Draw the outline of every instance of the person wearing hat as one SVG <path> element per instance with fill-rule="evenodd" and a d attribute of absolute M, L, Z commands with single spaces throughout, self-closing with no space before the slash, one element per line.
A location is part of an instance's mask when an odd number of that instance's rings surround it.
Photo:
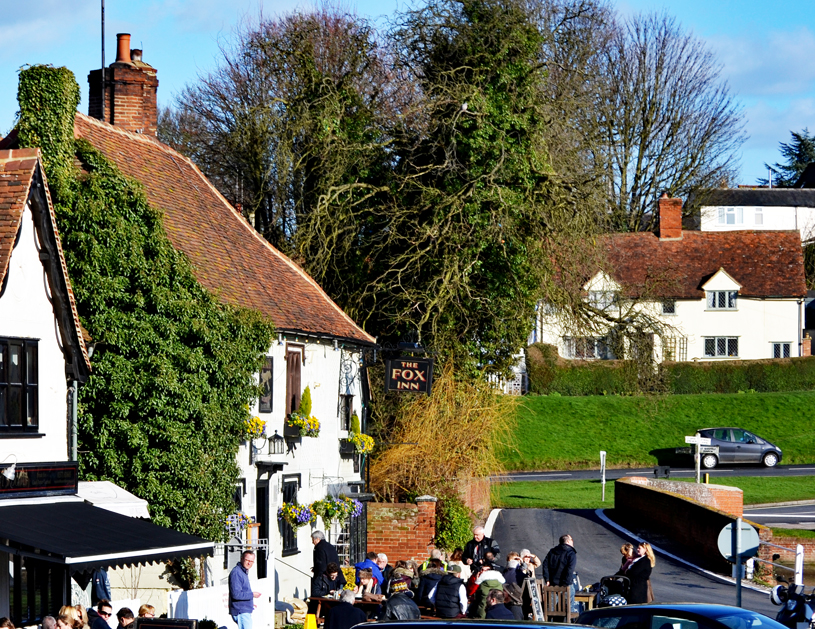
<path fill-rule="evenodd" d="M 463 580 L 460 578 L 461 572 L 461 565 L 449 565 L 447 572 L 430 593 L 430 599 L 435 608 L 436 615 L 442 618 L 451 618 L 464 617 L 467 610 L 467 595 Z"/>
<path fill-rule="evenodd" d="M 392 594 L 385 602 L 382 607 L 382 611 L 379 620 L 418 620 L 422 617 L 420 611 L 413 599 L 413 593 L 408 587 L 407 583 L 401 580 L 392 583 L 391 590 Z"/>

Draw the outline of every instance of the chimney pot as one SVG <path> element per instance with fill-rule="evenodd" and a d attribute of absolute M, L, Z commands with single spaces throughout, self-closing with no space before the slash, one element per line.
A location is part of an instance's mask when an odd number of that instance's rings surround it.
<path fill-rule="evenodd" d="M 128 33 L 119 33 L 117 36 L 117 54 L 115 62 L 118 63 L 131 63 L 130 52 L 130 43 L 131 35 Z"/>
<path fill-rule="evenodd" d="M 131 49 L 130 51 L 130 55 L 132 62 L 141 62 L 142 60 L 142 50 L 138 49 Z"/>
<path fill-rule="evenodd" d="M 682 239 L 682 200 L 677 198 L 669 198 L 667 193 L 663 193 L 658 202 L 659 212 L 659 236 L 660 240 L 675 240 Z"/>

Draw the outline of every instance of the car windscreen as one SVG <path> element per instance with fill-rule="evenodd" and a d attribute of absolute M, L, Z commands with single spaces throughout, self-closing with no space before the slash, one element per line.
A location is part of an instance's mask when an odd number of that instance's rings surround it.
<path fill-rule="evenodd" d="M 725 625 L 730 629 L 786 629 L 784 625 L 763 615 L 743 610 L 738 611 L 729 609 L 726 613 L 719 615 L 710 614 L 710 617 Z"/>

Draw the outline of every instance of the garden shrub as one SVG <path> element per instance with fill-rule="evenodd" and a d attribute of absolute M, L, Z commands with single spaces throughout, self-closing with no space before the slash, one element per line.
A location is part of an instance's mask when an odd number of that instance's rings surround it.
<path fill-rule="evenodd" d="M 811 390 L 815 389 L 815 357 L 799 357 L 801 358 L 716 362 L 696 362 L 664 363 L 662 367 L 670 392 L 678 394 L 733 393 L 750 391 L 767 392 L 785 392 Z"/>
<path fill-rule="evenodd" d="M 462 548 L 472 537 L 473 516 L 471 511 L 455 494 L 439 498 L 436 508 L 436 528 L 435 547 L 451 552 L 458 548 Z"/>
<path fill-rule="evenodd" d="M 631 361 L 610 360 L 606 361 L 573 361 L 560 358 L 555 347 L 547 344 L 536 344 L 527 348 L 527 370 L 530 392 L 540 394 L 550 394 L 557 393 L 571 396 L 617 394 L 632 394 L 638 391 L 636 365 Z"/>

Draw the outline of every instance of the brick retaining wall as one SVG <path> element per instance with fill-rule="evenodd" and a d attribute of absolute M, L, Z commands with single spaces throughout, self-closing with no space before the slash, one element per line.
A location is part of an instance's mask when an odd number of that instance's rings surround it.
<path fill-rule="evenodd" d="M 391 564 L 400 559 L 424 560 L 429 556 L 430 550 L 434 548 L 436 516 L 436 498 L 429 496 L 423 496 L 416 499 L 416 504 L 404 503 L 369 503 L 367 510 L 367 547 L 369 552 L 384 552 L 388 557 Z"/>

